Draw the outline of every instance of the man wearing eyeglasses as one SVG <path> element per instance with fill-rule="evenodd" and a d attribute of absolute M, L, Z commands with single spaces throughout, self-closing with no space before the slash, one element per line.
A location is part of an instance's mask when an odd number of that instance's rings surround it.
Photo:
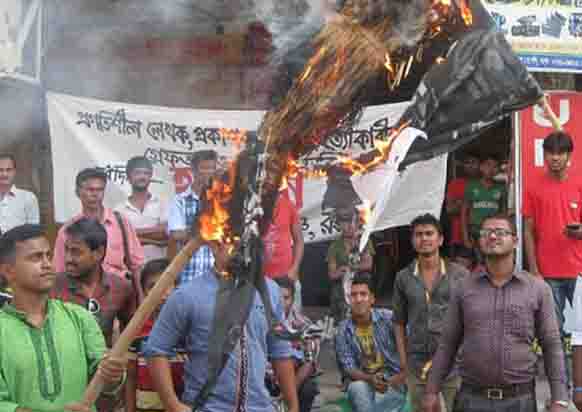
<path fill-rule="evenodd" d="M 51 292 L 51 297 L 78 304 L 84 307 L 95 316 L 104 334 L 108 347 L 112 346 L 113 325 L 115 320 L 119 321 L 121 329 L 128 323 L 136 307 L 136 294 L 129 280 L 105 271 L 102 264 L 107 246 L 108 236 L 105 228 L 96 219 L 82 218 L 67 226 L 65 230 L 66 237 L 65 246 L 65 267 L 67 272 L 58 274 L 55 286 Z"/>
<path fill-rule="evenodd" d="M 534 339 L 538 339 L 542 347 L 545 367 L 551 391 L 551 400 L 550 412 L 568 411 L 568 399 L 562 346 L 550 287 L 540 278 L 523 271 L 516 271 L 514 265 L 514 251 L 517 244 L 517 238 L 512 220 L 503 214 L 483 219 L 479 233 L 479 245 L 485 258 L 485 265 L 482 270 L 464 278 L 459 287 L 454 289 L 451 297 L 444 331 L 429 374 L 424 403 L 425 412 L 440 412 L 437 395 L 444 379 L 452 367 L 457 350 L 463 345 L 462 385 L 455 401 L 454 412 L 537 412 L 535 385 L 537 356 L 531 349 Z"/>
<path fill-rule="evenodd" d="M 103 336 L 93 316 L 80 306 L 49 299 L 49 292 L 54 285 L 55 276 L 51 260 L 51 248 L 40 226 L 27 224 L 11 229 L 0 238 L 0 269 L 5 276 L 13 292 L 13 300 L 0 310 L 0 410 L 21 412 L 44 411 L 67 411 L 90 412 L 79 404 L 90 379 L 95 374 L 99 374 L 106 382 L 105 391 L 111 392 L 120 388 L 125 370 L 126 360 L 104 355 L 106 348 Z"/>

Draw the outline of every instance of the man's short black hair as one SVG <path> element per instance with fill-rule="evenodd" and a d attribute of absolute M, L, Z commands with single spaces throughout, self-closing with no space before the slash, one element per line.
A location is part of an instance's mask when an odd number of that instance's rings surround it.
<path fill-rule="evenodd" d="M 13 228 L 4 233 L 0 238 L 0 263 L 14 263 L 16 254 L 16 244 L 31 239 L 42 238 L 46 237 L 44 229 L 41 225 L 31 224 L 25 224 Z"/>
<path fill-rule="evenodd" d="M 494 160 L 495 162 L 499 162 L 499 158 L 495 155 L 491 153 L 485 153 L 480 155 L 479 160 L 480 163 L 483 163 L 489 160 Z"/>
<path fill-rule="evenodd" d="M 509 226 L 511 231 L 515 234 L 516 232 L 516 226 L 514 218 L 513 218 L 508 215 L 504 213 L 500 213 L 489 216 L 483 219 L 480 225 L 480 228 L 483 228 L 483 226 L 486 221 L 493 220 L 502 220 L 507 222 Z"/>
<path fill-rule="evenodd" d="M 218 156 L 216 151 L 212 150 L 201 150 L 193 153 L 191 157 L 191 169 L 196 171 L 200 162 L 205 161 L 216 161 Z"/>
<path fill-rule="evenodd" d="M 0 153 L 0 160 L 5 160 L 7 159 L 12 161 L 14 168 L 16 168 L 16 161 L 15 156 L 11 153 Z"/>
<path fill-rule="evenodd" d="M 363 271 L 364 272 L 359 272 L 355 274 L 353 279 L 352 282 L 352 286 L 357 285 L 367 285 L 369 290 L 373 295 L 374 293 L 373 284 L 372 280 L 372 276 L 371 273 Z"/>
<path fill-rule="evenodd" d="M 555 131 L 547 136 L 544 140 L 543 145 L 543 151 L 551 153 L 572 153 L 574 148 L 572 139 L 570 135 L 562 131 Z"/>
<path fill-rule="evenodd" d="M 291 295 L 294 296 L 295 292 L 295 283 L 289 277 L 285 276 L 278 278 L 275 279 L 275 281 L 281 289 L 287 289 L 291 291 Z"/>
<path fill-rule="evenodd" d="M 430 225 L 434 226 L 438 233 L 442 236 L 443 232 L 442 227 L 440 222 L 433 214 L 428 213 L 417 216 L 413 219 L 411 223 L 411 229 L 413 233 L 416 227 L 422 225 Z"/>
<path fill-rule="evenodd" d="M 135 169 L 140 168 L 147 169 L 151 171 L 153 170 L 153 165 L 151 161 L 147 158 L 144 156 L 135 156 L 128 160 L 127 164 L 126 165 L 126 174 L 129 178 L 130 173 Z"/>
<path fill-rule="evenodd" d="M 104 183 L 107 184 L 107 175 L 102 168 L 87 168 L 82 170 L 77 174 L 76 179 L 76 189 L 80 189 L 84 182 L 90 179 L 94 179 L 95 178 L 103 180 Z"/>
<path fill-rule="evenodd" d="M 105 228 L 98 220 L 91 218 L 84 217 L 72 223 L 65 228 L 65 232 L 68 237 L 84 242 L 91 251 L 95 251 L 102 246 L 104 251 L 107 249 L 107 233 Z"/>
<path fill-rule="evenodd" d="M 169 260 L 165 258 L 159 258 L 161 259 L 156 259 L 148 261 L 144 266 L 141 272 L 141 278 L 140 282 L 141 284 L 142 290 L 145 290 L 145 286 L 146 282 L 150 277 L 159 273 L 163 273 L 167 268 L 170 264 Z"/>

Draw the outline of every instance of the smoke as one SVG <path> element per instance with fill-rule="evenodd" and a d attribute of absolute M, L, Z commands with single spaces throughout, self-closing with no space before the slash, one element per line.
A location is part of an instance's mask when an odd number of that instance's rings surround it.
<path fill-rule="evenodd" d="M 278 65 L 286 58 L 288 59 L 291 54 L 302 47 L 311 40 L 322 27 L 325 22 L 326 15 L 330 14 L 332 7 L 329 0 L 315 0 L 308 2 L 304 0 L 291 0 L 287 1 L 269 0 L 258 0 L 255 4 L 255 12 L 259 20 L 263 22 L 272 35 L 274 52 L 271 59 L 272 65 Z"/>

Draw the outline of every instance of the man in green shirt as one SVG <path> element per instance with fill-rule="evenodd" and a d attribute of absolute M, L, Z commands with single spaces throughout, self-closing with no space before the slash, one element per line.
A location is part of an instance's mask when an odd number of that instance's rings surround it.
<path fill-rule="evenodd" d="M 328 271 L 328 275 L 331 283 L 330 300 L 330 310 L 333 318 L 338 322 L 345 318 L 348 307 L 349 292 L 351 279 L 356 272 L 367 272 L 372 271 L 374 250 L 370 241 L 367 245 L 359 257 L 359 262 L 355 263 L 355 268 L 350 259 L 350 254 L 357 250 L 359 239 L 359 235 L 360 225 L 358 211 L 354 208 L 339 209 L 336 213 L 336 220 L 340 228 L 341 233 L 341 237 L 333 241 L 330 245 L 327 253 Z"/>
<path fill-rule="evenodd" d="M 477 241 L 479 238 L 479 230 L 481 222 L 486 218 L 505 211 L 506 205 L 506 190 L 504 185 L 495 182 L 493 178 L 497 175 L 499 163 L 497 159 L 490 155 L 486 155 L 481 158 L 479 167 L 480 171 L 480 179 L 471 181 L 467 183 L 461 213 L 461 220 L 463 240 L 465 247 L 472 248 L 477 246 Z"/>
<path fill-rule="evenodd" d="M 89 411 L 89 407 L 79 403 L 90 380 L 95 373 L 99 374 L 105 382 L 105 393 L 115 391 L 122 383 L 125 370 L 125 361 L 105 355 L 106 346 L 100 329 L 93 316 L 81 306 L 49 299 L 48 294 L 55 281 L 55 274 L 52 266 L 50 246 L 40 226 L 27 224 L 11 229 L 0 238 L 0 268 L 13 292 L 13 300 L 0 310 L 0 406 L 0 412 L 42 412 Z"/>

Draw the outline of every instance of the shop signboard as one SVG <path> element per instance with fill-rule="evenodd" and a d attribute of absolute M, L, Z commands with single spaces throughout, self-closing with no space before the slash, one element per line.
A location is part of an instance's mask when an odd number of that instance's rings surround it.
<path fill-rule="evenodd" d="M 483 4 L 494 20 L 499 30 L 503 32 L 515 51 L 526 66 L 532 71 L 571 72 L 582 72 L 582 0 L 483 0 Z"/>

